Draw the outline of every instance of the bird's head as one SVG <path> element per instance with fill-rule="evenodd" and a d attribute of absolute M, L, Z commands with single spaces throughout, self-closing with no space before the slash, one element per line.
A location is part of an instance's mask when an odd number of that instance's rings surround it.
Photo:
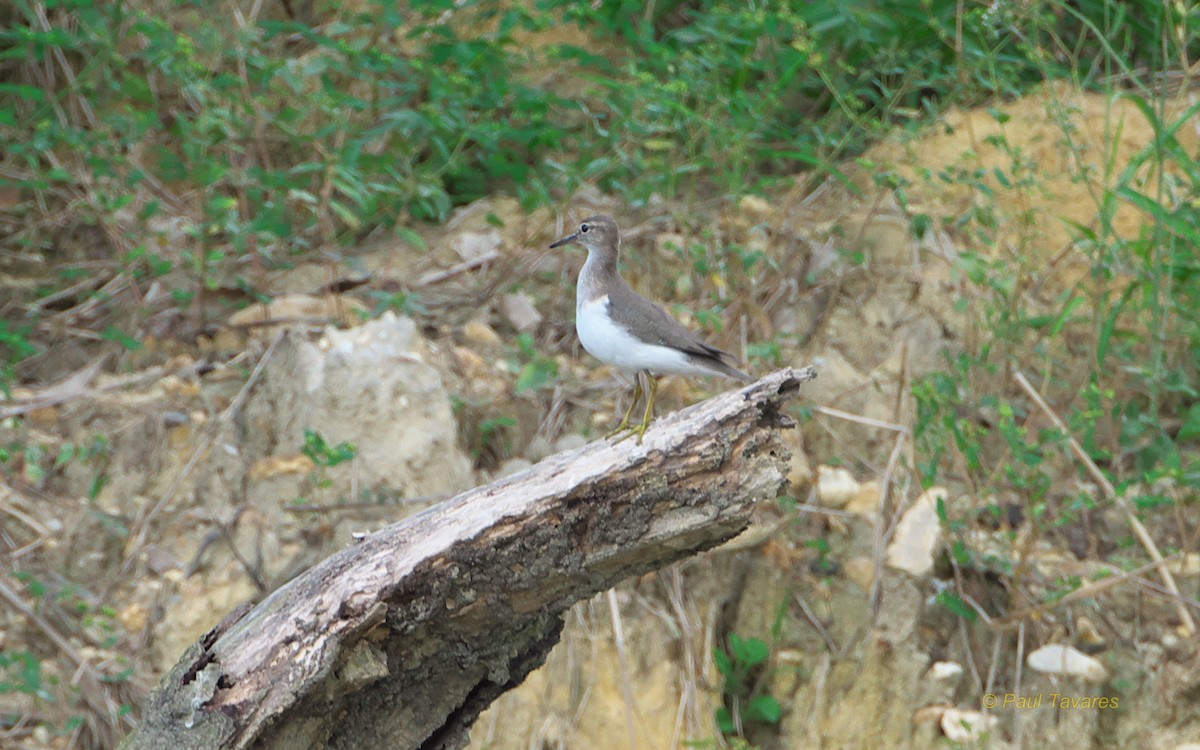
<path fill-rule="evenodd" d="M 619 231 L 616 223 L 612 217 L 605 215 L 596 215 L 585 219 L 581 222 L 577 231 L 551 244 L 551 249 L 574 243 L 582 244 L 588 251 L 615 252 L 619 250 L 620 240 Z"/>

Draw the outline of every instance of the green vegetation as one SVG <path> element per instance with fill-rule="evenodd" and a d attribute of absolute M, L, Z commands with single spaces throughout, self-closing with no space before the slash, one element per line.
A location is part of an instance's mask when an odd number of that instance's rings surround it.
<path fill-rule="evenodd" d="M 718 648 L 714 650 L 714 661 L 723 679 L 724 704 L 716 710 L 715 718 L 718 729 L 724 734 L 741 736 L 752 724 L 777 724 L 782 716 L 782 708 L 778 700 L 761 689 L 762 679 L 770 657 L 770 649 L 767 643 L 757 638 L 744 638 L 735 633 L 730 633 L 728 651 Z"/>
<path fill-rule="evenodd" d="M 1155 141 L 1118 174 L 1104 175 L 1116 187 L 1098 198 L 1094 222 L 1072 225 L 1072 241 L 1088 255 L 1091 273 L 1076 287 L 1033 293 L 1045 271 L 1044 259 L 1003 251 L 1003 244 L 1037 229 L 1020 227 L 1023 217 L 997 215 L 994 190 L 1035 192 L 1048 176 L 1002 137 L 991 143 L 1011 155 L 1012 169 L 990 175 L 937 176 L 965 184 L 978 193 L 977 210 L 960 224 L 986 250 L 960 255 L 958 269 L 978 296 L 974 301 L 977 345 L 955 356 L 946 371 L 921 379 L 914 387 L 918 408 L 916 431 L 919 476 L 925 485 L 965 480 L 973 498 L 992 498 L 985 512 L 998 519 L 1005 515 L 996 498 L 1021 498 L 1038 538 L 1082 521 L 1084 514 L 1112 504 L 1084 468 L 1064 472 L 1063 467 L 1077 465 L 1067 440 L 1073 437 L 1145 520 L 1170 530 L 1169 555 L 1183 543 L 1174 519 L 1178 507 L 1196 507 L 1200 478 L 1197 438 L 1200 432 L 1200 320 L 1195 313 L 1200 297 L 1200 209 L 1200 163 L 1179 144 L 1177 132 L 1200 111 L 1197 105 L 1164 120 L 1167 101 L 1126 94 L 1153 126 Z M 1016 372 L 1025 372 L 1051 404 L 1059 404 L 1070 434 L 1048 426 L 1032 431 L 1026 424 L 1044 417 L 1013 380 Z M 1120 203 L 1135 206 L 1154 220 L 1138 237 L 1121 236 L 1113 222 Z M 1022 559 L 980 561 L 959 541 L 953 560 L 957 566 L 998 566 L 1009 575 L 1023 567 Z M 938 507 L 944 526 L 956 535 L 970 527 L 962 516 L 972 509 Z M 1116 560 L 1132 568 L 1140 558 L 1130 531 Z M 949 591 L 938 598 L 959 615 L 975 615 Z M 1065 128 L 1062 136 L 1080 150 L 1084 146 Z M 1164 175 L 1161 180 L 1148 180 L 1146 174 Z"/>
<path fill-rule="evenodd" d="M 1086 86 L 1107 86 L 1111 75 L 1162 69 L 1195 53 L 1194 21 L 1169 4 L 1089 2 L 961 7 L 955 2 L 803 2 L 770 11 L 737 3 L 581 3 L 547 0 L 516 7 L 490 0 L 416 3 L 411 12 L 381 1 L 355 5 L 316 21 L 279 12 L 250 20 L 238 13 L 210 15 L 192 0 L 137 4 L 77 1 L 53 4 L 43 21 L 40 2 L 17 0 L 0 34 L 4 48 L 0 126 L 6 143 L 2 178 L 21 198 L 2 210 L 9 228 L 0 250 L 52 262 L 63 280 L 39 290 L 47 296 L 82 278 L 119 277 L 141 290 L 167 276 L 173 301 L 186 306 L 225 283 L 256 293 L 256 275 L 331 242 L 350 244 L 382 230 L 414 243 L 413 222 L 445 220 L 451 208 L 497 191 L 513 191 L 527 207 L 547 203 L 589 181 L 636 204 L 714 189 L 726 194 L 765 189 L 807 167 L 818 180 L 892 127 L 920 123 L 946 106 L 1017 94 L 1049 78 L 1072 77 Z M 0 326 L 0 355 L 9 384 L 19 363 L 50 343 L 36 309 Z M 61 257 L 56 218 L 69 208 L 73 230 L 91 227 L 106 262 L 98 276 L 84 260 Z M 590 43 L 532 43 L 540 32 L 576 28 Z M 106 336 L 130 345 L 143 315 L 106 329 Z M 84 294 L 109 299 L 113 290 L 85 283 Z"/>
<path fill-rule="evenodd" d="M 305 429 L 302 453 L 313 462 L 314 468 L 311 473 L 310 480 L 314 488 L 327 488 L 332 486 L 333 482 L 328 476 L 328 469 L 355 458 L 358 454 L 358 448 L 353 444 L 345 441 L 332 446 L 320 433 L 310 429 Z"/>
<path fill-rule="evenodd" d="M 312 17 L 293 14 L 289 4 L 222 4 L 218 14 L 200 0 L 16 0 L 0 11 L 0 269 L 6 285 L 0 298 L 0 393 L 37 383 L 45 355 L 66 342 L 91 355 L 150 356 L 149 335 L 194 343 L 226 307 L 267 302 L 267 274 L 384 236 L 425 252 L 420 229 L 446 221 L 455 208 L 495 194 L 513 195 L 524 209 L 555 206 L 590 185 L 636 209 L 678 213 L 832 181 L 852 194 L 877 186 L 895 197 L 912 238 L 955 237 L 952 286 L 966 330 L 942 369 L 913 380 L 913 464 L 897 467 L 921 485 L 956 488 L 938 508 L 957 582 L 935 598 L 964 627 L 982 627 L 976 604 L 959 586 L 981 572 L 1004 576 L 1014 600 L 1028 593 L 1024 551 L 1114 503 L 1070 454 L 1073 437 L 1161 542 L 1164 554 L 1194 550 L 1200 476 L 1200 156 L 1185 144 L 1200 107 L 1179 108 L 1172 85 L 1187 87 L 1200 47 L 1197 16 L 1181 3 L 1106 0 L 964 3 L 941 0 L 811 0 L 774 4 L 669 0 L 657 3 L 487 0 L 322 3 Z M 1133 105 L 1152 124 L 1154 140 L 1130 160 L 1110 145 L 1128 124 L 1116 115 L 1105 126 L 1103 175 L 1077 166 L 1092 146 L 1063 106 L 1053 138 L 1082 158 L 1066 167 L 1070 180 L 1094 186 L 1094 215 L 1072 224 L 1068 251 L 1087 262 L 1071 282 L 1033 248 L 1054 218 L 1004 208 L 1035 203 L 1056 170 L 1005 136 L 1004 101 L 1059 81 Z M 833 261 L 817 272 L 717 230 L 695 232 L 663 254 L 679 273 L 673 297 L 695 311 L 695 325 L 714 331 L 767 316 L 755 305 L 788 282 L 829 309 L 853 303 L 842 282 L 868 270 L 871 258 L 838 227 L 830 231 Z M 978 144 L 1003 154 L 1005 167 L 942 169 L 904 177 L 863 157 L 879 139 L 944 125 L 947 110 L 988 105 L 1001 133 Z M 714 656 L 724 701 L 715 724 L 736 748 L 747 725 L 776 726 L 784 710 L 759 679 L 772 662 L 766 642 L 734 635 Z M 52 446 L 37 437 L 3 438 L 0 461 L 4 483 L 42 491 L 54 474 L 81 466 L 91 481 L 85 500 L 93 504 L 110 479 L 111 436 Z M 505 405 L 455 398 L 468 450 L 483 468 L 517 453 L 524 423 Z M 59 627 L 100 648 L 118 638 L 112 609 L 65 586 L 56 600 L 37 576 L 21 573 L 22 596 L 54 611 Z M 562 339 L 521 333 L 505 349 L 514 393 L 541 404 L 559 384 Z M 19 694 L 39 707 L 69 690 L 43 662 L 52 650 L 44 645 L 0 652 L 0 694 Z M 427 320 L 447 309 L 433 290 L 365 289 L 373 316 L 392 309 Z M 1033 533 L 1010 558 L 973 548 L 969 532 L 984 521 L 1015 542 L 1019 532 L 1002 527 L 1014 504 Z M 358 450 L 306 431 L 304 452 L 316 465 L 310 484 L 326 488 L 328 468 L 354 458 Z M 749 340 L 750 363 L 760 370 L 788 363 L 812 332 Z M 1121 526 L 1104 560 L 1127 569 L 1145 562 L 1136 540 Z M 937 215 L 912 197 L 921 191 L 960 190 L 967 196 L 954 216 Z M 1024 373 L 1068 425 L 1057 430 L 1014 378 Z M 818 575 L 838 573 L 828 540 L 807 540 Z M 1048 603 L 1079 587 L 1080 579 L 1066 576 L 1027 598 Z M 70 722 L 36 718 L 55 732 L 72 732 L 88 709 L 72 694 Z M 1131 208 L 1144 220 L 1140 234 L 1121 230 L 1117 215 Z M 125 680 L 124 664 L 102 677 Z M 24 414 L 3 425 L 21 429 Z"/>
<path fill-rule="evenodd" d="M 517 344 L 519 351 L 519 362 L 511 363 L 511 369 L 517 372 L 517 378 L 515 386 L 515 393 L 520 394 L 530 391 L 534 391 L 553 386 L 555 380 L 558 376 L 558 370 L 557 363 L 550 357 L 537 351 L 533 337 L 527 333 L 522 333 L 517 338 Z"/>

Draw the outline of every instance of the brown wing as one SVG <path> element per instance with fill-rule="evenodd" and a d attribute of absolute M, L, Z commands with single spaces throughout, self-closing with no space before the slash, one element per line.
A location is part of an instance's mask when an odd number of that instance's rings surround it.
<path fill-rule="evenodd" d="M 696 334 L 686 329 L 657 305 L 633 291 L 627 284 L 622 284 L 619 288 L 610 293 L 608 310 L 614 321 L 628 330 L 636 337 L 642 340 L 674 348 L 692 355 L 721 362 L 724 357 L 731 357 L 728 353 L 706 343 Z"/>

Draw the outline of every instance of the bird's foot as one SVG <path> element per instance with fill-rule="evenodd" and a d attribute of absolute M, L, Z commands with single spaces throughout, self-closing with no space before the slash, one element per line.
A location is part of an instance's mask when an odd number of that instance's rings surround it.
<path fill-rule="evenodd" d="M 641 445 L 648 425 L 644 424 L 642 425 L 633 425 L 627 426 L 623 429 L 610 433 L 609 437 L 620 435 L 613 443 L 618 444 L 636 435 L 636 444 Z"/>
<path fill-rule="evenodd" d="M 630 404 L 621 421 L 617 427 L 606 435 L 607 440 L 628 430 L 637 428 L 630 428 L 629 423 L 630 418 L 637 404 L 643 393 L 643 390 L 639 373 L 635 377 L 635 386 L 633 395 Z"/>
<path fill-rule="evenodd" d="M 630 437 L 637 435 L 636 445 L 641 445 L 645 434 L 652 420 L 652 416 L 648 410 L 642 423 L 638 425 L 624 425 L 609 435 L 611 437 L 620 434 L 621 436 L 616 439 L 615 444 L 622 442 Z"/>
<path fill-rule="evenodd" d="M 628 425 L 629 412 L 625 417 L 618 429 L 608 436 L 612 437 L 623 432 L 627 433 L 616 439 L 617 444 L 635 434 L 637 435 L 637 444 L 640 445 L 652 419 L 654 403 L 658 387 L 658 380 L 647 373 L 649 380 L 649 388 L 647 392 L 647 403 L 642 422 L 637 426 Z"/>
<path fill-rule="evenodd" d="M 623 433 L 627 433 L 637 429 L 638 428 L 629 426 L 628 421 L 628 417 L 626 417 L 616 428 L 605 435 L 605 439 L 610 439 Z"/>

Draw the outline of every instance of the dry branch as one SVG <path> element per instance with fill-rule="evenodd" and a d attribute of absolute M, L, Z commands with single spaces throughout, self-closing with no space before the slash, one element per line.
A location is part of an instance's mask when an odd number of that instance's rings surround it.
<path fill-rule="evenodd" d="M 744 530 L 756 501 L 776 497 L 785 483 L 786 457 L 778 430 L 793 426 L 780 408 L 816 371 L 783 369 L 748 386 L 659 419 L 642 443 L 601 441 L 548 458 L 527 471 L 465 493 L 374 534 L 325 560 L 247 611 L 233 614 L 189 650 L 149 697 L 139 729 L 124 742 L 126 748 L 214 749 L 219 748 L 461 748 L 472 722 L 486 706 L 540 665 L 561 634 L 563 612 L 573 603 L 617 583 L 721 543 Z"/>

